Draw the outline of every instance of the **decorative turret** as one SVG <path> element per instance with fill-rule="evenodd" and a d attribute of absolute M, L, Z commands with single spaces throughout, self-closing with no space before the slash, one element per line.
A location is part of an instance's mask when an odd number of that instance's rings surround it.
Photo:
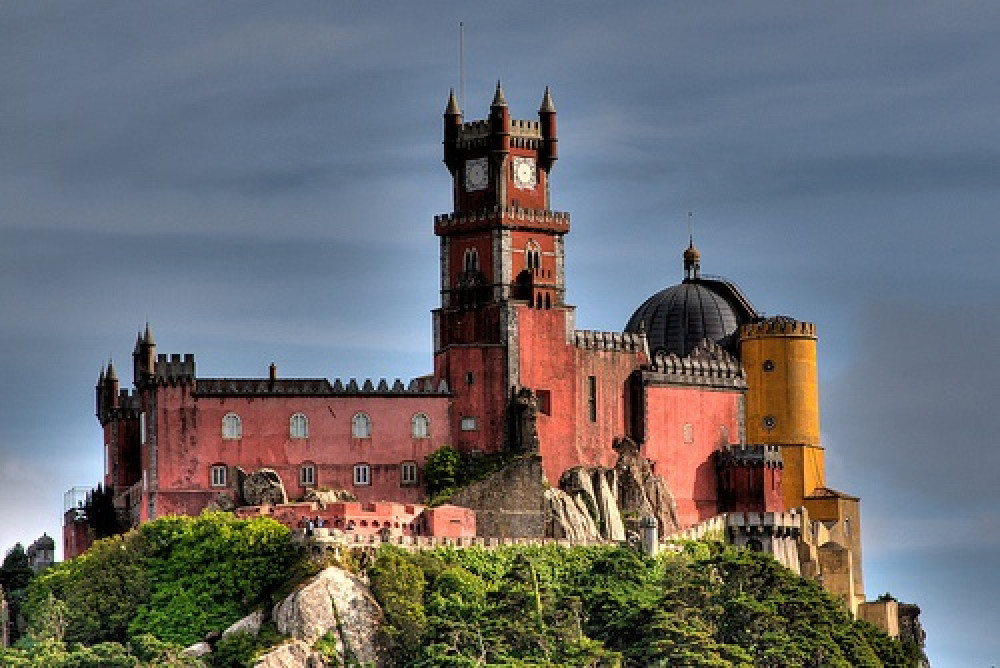
<path fill-rule="evenodd" d="M 491 143 L 491 149 L 495 156 L 495 160 L 502 160 L 504 155 L 510 151 L 510 115 L 508 106 L 506 102 L 500 81 L 498 81 L 494 97 L 492 101 L 489 119 Z"/>
<path fill-rule="evenodd" d="M 556 110 L 548 86 L 546 86 L 539 112 L 541 132 L 543 141 L 539 153 L 539 166 L 544 170 L 549 171 L 552 165 L 558 158 L 556 123 Z"/>
<path fill-rule="evenodd" d="M 444 138 L 443 142 L 444 152 L 443 161 L 453 175 L 460 164 L 457 156 L 457 148 L 456 144 L 462 124 L 462 113 L 455 98 L 454 89 L 450 89 L 449 98 L 444 115 Z"/>
<path fill-rule="evenodd" d="M 133 381 L 136 387 L 141 387 L 153 374 L 155 369 L 156 347 L 149 323 L 147 321 L 144 331 L 138 335 L 133 354 Z"/>
<path fill-rule="evenodd" d="M 115 413 L 119 406 L 119 382 L 113 362 L 109 361 L 107 365 L 100 372 L 96 388 L 96 416 L 103 425 Z"/>

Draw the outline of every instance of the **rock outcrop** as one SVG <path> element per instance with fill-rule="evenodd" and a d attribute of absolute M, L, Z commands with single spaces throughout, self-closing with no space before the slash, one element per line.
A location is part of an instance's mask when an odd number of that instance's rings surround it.
<path fill-rule="evenodd" d="M 313 649 L 309 644 L 301 640 L 294 640 L 272 648 L 269 652 L 260 656 L 254 664 L 254 668 L 321 668 L 328 665 L 321 654 Z"/>
<path fill-rule="evenodd" d="M 638 527 L 627 527 L 624 518 L 656 517 L 660 535 L 670 534 L 678 528 L 675 502 L 665 481 L 654 473 L 649 462 L 639 454 L 638 446 L 628 438 L 615 443 L 618 459 L 613 469 L 598 467 L 577 467 L 567 470 L 559 481 L 560 490 L 547 490 L 545 498 L 547 521 L 547 535 L 557 538 L 584 539 L 601 538 L 618 541 L 625 540 L 628 528 L 634 530 Z"/>
<path fill-rule="evenodd" d="M 241 495 L 245 504 L 253 506 L 262 505 L 275 505 L 287 503 L 288 499 L 285 489 L 279 475 L 272 469 L 264 468 L 256 471 L 246 476 L 242 483 Z"/>
<path fill-rule="evenodd" d="M 259 610 L 235 622 L 222 632 L 221 637 L 224 638 L 234 633 L 249 633 L 255 635 L 259 632 L 264 619 L 264 612 Z"/>
<path fill-rule="evenodd" d="M 350 492 L 344 489 L 330 490 L 322 490 L 310 489 L 303 495 L 303 501 L 310 502 L 317 502 L 321 509 L 325 509 L 328 504 L 343 502 L 355 502 L 358 500 L 356 496 Z"/>
<path fill-rule="evenodd" d="M 360 664 L 380 665 L 375 640 L 382 613 L 365 583 L 355 575 L 335 567 L 330 567 L 315 576 L 274 608 L 272 617 L 279 631 L 305 643 L 308 649 L 319 638 L 328 633 L 334 636 L 340 657 L 352 657 Z M 309 665 L 272 663 L 267 665 Z"/>

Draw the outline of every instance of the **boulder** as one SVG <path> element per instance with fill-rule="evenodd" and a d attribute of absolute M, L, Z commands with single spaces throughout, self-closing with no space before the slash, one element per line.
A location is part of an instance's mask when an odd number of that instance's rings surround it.
<path fill-rule="evenodd" d="M 197 659 L 201 657 L 209 655 L 212 653 L 212 646 L 207 642 L 202 641 L 187 647 L 181 650 L 181 656 L 188 658 Z"/>
<path fill-rule="evenodd" d="M 326 633 L 335 635 L 337 650 L 341 657 L 352 656 L 362 665 L 368 663 L 379 664 L 375 638 L 382 616 L 381 610 L 364 582 L 355 575 L 335 567 L 330 567 L 313 577 L 274 608 L 272 617 L 279 631 L 296 639 L 303 640 L 309 646 Z"/>
<path fill-rule="evenodd" d="M 313 649 L 309 644 L 301 640 L 293 640 L 275 647 L 265 654 L 261 655 L 254 664 L 254 668 L 320 668 L 328 665 L 321 654 Z"/>
<path fill-rule="evenodd" d="M 255 635 L 259 632 L 264 618 L 264 614 L 262 610 L 250 614 L 234 623 L 222 632 L 221 637 L 224 638 L 231 634 L 241 632 L 249 633 Z"/>
<path fill-rule="evenodd" d="M 624 526 L 618 504 L 615 481 L 615 472 L 599 468 L 594 470 L 591 479 L 594 492 L 594 500 L 599 518 L 599 527 L 604 538 L 614 541 L 625 541 L 625 535 Z"/>
<path fill-rule="evenodd" d="M 665 480 L 653 472 L 650 462 L 639 454 L 639 446 L 629 438 L 624 438 L 615 442 L 614 447 L 618 454 L 618 458 L 615 467 L 617 486 L 617 495 L 621 512 L 639 517 L 654 517 L 658 520 L 659 536 L 666 536 L 678 530 L 680 526 L 677 516 L 676 503 Z"/>
<path fill-rule="evenodd" d="M 312 502 L 317 502 L 321 509 L 325 509 L 328 504 L 343 502 L 355 502 L 358 500 L 356 496 L 350 492 L 344 489 L 330 490 L 320 490 L 310 489 L 303 495 L 303 501 Z"/>
<path fill-rule="evenodd" d="M 547 535 L 559 539 L 568 539 L 574 541 L 597 540 L 601 538 L 600 533 L 594 520 L 584 502 L 562 490 L 554 488 L 544 490 L 544 497 L 546 505 L 547 529 Z"/>
<path fill-rule="evenodd" d="M 264 468 L 247 475 L 242 485 L 242 496 L 245 503 L 252 506 L 265 505 L 277 505 L 287 503 L 287 495 L 285 489 L 278 473 L 272 469 Z"/>

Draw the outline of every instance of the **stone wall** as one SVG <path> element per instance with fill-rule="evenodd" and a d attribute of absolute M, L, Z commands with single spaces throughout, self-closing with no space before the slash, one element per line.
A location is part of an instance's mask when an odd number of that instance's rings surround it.
<path fill-rule="evenodd" d="M 545 486 L 541 456 L 530 456 L 511 463 L 502 470 L 481 481 L 459 490 L 450 500 L 452 504 L 472 509 L 476 512 L 477 535 L 502 538 L 511 537 L 543 537 L 545 533 L 545 518 L 543 509 Z"/>

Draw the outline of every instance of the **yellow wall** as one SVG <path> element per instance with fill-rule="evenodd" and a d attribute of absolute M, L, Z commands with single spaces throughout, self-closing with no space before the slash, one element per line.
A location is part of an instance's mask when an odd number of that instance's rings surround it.
<path fill-rule="evenodd" d="M 745 369 L 748 388 L 745 399 L 745 428 L 747 443 L 781 445 L 784 464 L 782 479 L 786 508 L 802 507 L 804 498 L 816 488 L 825 485 L 824 452 L 820 442 L 819 397 L 815 325 L 806 322 L 770 320 L 741 327 L 741 358 Z"/>

